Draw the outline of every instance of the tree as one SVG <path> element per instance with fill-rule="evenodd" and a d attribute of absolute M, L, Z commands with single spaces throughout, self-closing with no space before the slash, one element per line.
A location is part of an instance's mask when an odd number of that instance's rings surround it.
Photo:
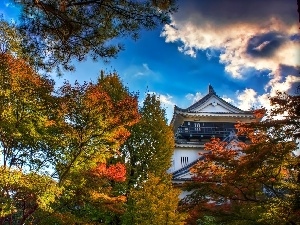
<path fill-rule="evenodd" d="M 112 162 L 112 158 L 118 158 L 120 145 L 123 144 L 130 134 L 129 128 L 139 121 L 139 115 L 137 105 L 137 96 L 133 93 L 129 93 L 128 89 L 122 84 L 117 74 L 104 75 L 102 72 L 97 83 L 85 83 L 82 85 L 77 83 L 73 86 L 67 82 L 62 86 L 57 94 L 60 97 L 57 112 L 54 116 L 54 120 L 59 121 L 52 125 L 54 129 L 51 136 L 60 141 L 54 146 L 56 154 L 52 155 L 54 170 L 54 174 L 58 180 L 59 186 L 63 187 L 63 191 L 60 197 L 54 205 L 55 213 L 44 213 L 42 222 L 46 223 L 67 224 L 85 224 L 100 224 L 106 220 L 107 214 L 118 213 L 123 212 L 123 205 L 126 198 L 124 194 L 116 192 L 113 188 L 117 183 L 125 181 L 126 175 L 126 170 L 125 165 L 119 162 Z"/>
<path fill-rule="evenodd" d="M 174 0 L 136 1 L 129 0 L 123 1 L 111 0 L 107 1 L 97 0 L 86 1 L 86 0 L 15 0 L 15 3 L 21 6 L 22 11 L 21 24 L 20 28 L 24 36 L 24 43 L 31 54 L 35 57 L 42 58 L 43 64 L 39 63 L 39 67 L 43 66 L 47 69 L 62 65 L 64 69 L 74 69 L 70 66 L 71 60 L 76 59 L 80 61 L 84 60 L 88 54 L 95 60 L 99 58 L 109 58 L 114 56 L 123 48 L 121 44 L 117 44 L 114 40 L 121 37 L 130 36 L 137 39 L 139 29 L 153 29 L 159 25 L 169 22 L 169 16 L 175 9 Z"/>
<path fill-rule="evenodd" d="M 191 217 L 187 224 L 292 224 L 296 224 L 300 223 L 299 191 L 300 189 L 299 175 L 300 169 L 299 165 L 300 158 L 293 153 L 297 147 L 296 144 L 296 135 L 299 130 L 299 112 L 300 100 L 299 96 L 290 96 L 279 92 L 278 96 L 271 99 L 274 109 L 270 111 L 270 116 L 259 122 L 255 122 L 248 124 L 238 124 L 237 127 L 239 134 L 246 135 L 249 139 L 248 143 L 232 143 L 229 149 L 228 144 L 217 139 L 213 139 L 210 143 L 206 144 L 206 149 L 211 152 L 205 155 L 205 160 L 198 162 L 192 170 L 195 176 L 194 180 L 189 188 L 196 190 L 186 200 L 183 205 L 190 213 Z M 266 111 L 257 109 L 256 114 L 259 118 Z M 286 112 L 280 120 L 273 117 L 282 113 Z M 209 218 L 211 223 L 207 223 Z"/>
<path fill-rule="evenodd" d="M 61 192 L 55 181 L 46 175 L 46 169 L 49 165 L 48 156 L 48 150 L 46 142 L 47 124 L 50 122 L 48 116 L 51 108 L 52 100 L 53 82 L 45 77 L 40 76 L 32 70 L 25 60 L 18 58 L 10 53 L 18 54 L 18 43 L 13 41 L 9 40 L 6 42 L 2 42 L 2 51 L 0 54 L 0 151 L 1 155 L 0 178 L 0 224 L 21 224 L 32 219 L 32 215 L 38 210 L 45 211 L 51 211 L 52 209 L 50 205 Z"/>
<path fill-rule="evenodd" d="M 108 202 L 119 207 L 123 205 L 124 197 L 111 191 L 112 182 L 119 182 L 124 181 L 126 172 L 123 164 L 108 165 L 105 176 L 98 178 L 92 172 L 97 167 L 112 157 L 117 156 L 120 145 L 127 139 L 130 133 L 128 129 L 140 119 L 137 106 L 137 98 L 133 93 L 129 93 L 127 88 L 123 86 L 117 74 L 102 75 L 96 84 L 88 83 L 81 85 L 77 83 L 73 86 L 66 82 L 58 92 L 54 92 L 54 85 L 53 81 L 36 73 L 26 61 L 6 50 L 0 54 L 0 149 L 1 153 L 0 194 L 0 224 L 20 224 L 29 223 L 40 224 L 47 220 L 46 225 L 50 220 L 56 223 L 71 224 L 79 218 L 78 210 L 83 202 L 85 206 L 90 206 L 89 214 L 81 221 L 93 221 L 91 218 L 101 211 Z M 70 206 L 69 210 L 66 206 Z"/>
<path fill-rule="evenodd" d="M 53 81 L 41 76 L 34 72 L 24 60 L 15 57 L 7 53 L 0 53 L 0 99 L 0 138 L 2 158 L 1 162 L 3 163 L 4 167 L 11 168 L 28 169 L 38 171 L 43 169 L 48 163 L 46 159 L 47 146 L 45 144 L 45 138 L 48 127 L 47 125 L 50 121 L 48 115 L 50 114 L 52 101 Z"/>
<path fill-rule="evenodd" d="M 93 168 L 70 173 L 67 182 L 65 182 L 63 186 L 64 190 L 55 204 L 51 204 L 55 211 L 51 212 L 45 212 L 37 217 L 36 224 L 58 224 L 62 225 L 79 224 L 114 224 L 115 215 L 122 215 L 124 211 L 124 202 L 127 200 L 125 196 L 117 192 L 115 192 L 113 188 L 115 184 L 124 182 L 126 178 L 126 172 L 125 165 L 120 163 L 112 164 L 108 165 L 104 163 L 100 163 L 95 167 Z"/>
<path fill-rule="evenodd" d="M 182 225 L 186 223 L 184 223 L 185 215 L 178 212 L 177 213 L 178 197 L 181 191 L 181 190 L 172 188 L 171 179 L 165 178 L 160 178 L 149 174 L 148 180 L 141 185 L 141 186 L 131 190 L 129 197 L 131 202 L 128 207 L 126 212 L 123 217 L 123 225 L 143 225 L 154 224 L 177 225 Z"/>
<path fill-rule="evenodd" d="M 161 108 L 161 104 L 158 98 L 154 95 L 147 94 L 142 106 L 139 111 L 141 116 L 140 121 L 130 129 L 131 135 L 122 147 L 121 152 L 127 167 L 127 181 L 123 190 L 127 195 L 126 210 L 121 219 L 123 224 L 182 224 L 182 220 L 183 216 L 177 212 L 178 199 L 179 191 L 174 189 L 171 182 L 171 177 L 165 173 L 169 169 L 174 148 L 174 135 L 171 127 L 167 125 L 167 121 L 165 115 L 165 110 Z"/>
<path fill-rule="evenodd" d="M 27 221 L 31 221 L 33 215 L 36 211 L 49 212 L 53 210 L 51 205 L 60 194 L 62 190 L 51 177 L 47 176 L 45 170 L 49 165 L 47 154 L 49 149 L 46 143 L 47 125 L 49 122 L 49 117 L 54 99 L 52 95 L 53 87 L 54 82 L 46 77 L 42 77 L 31 68 L 26 60 L 26 56 L 21 45 L 21 37 L 16 28 L 12 25 L 7 23 L 1 19 L 0 22 L 0 128 L 0 151 L 1 155 L 0 176 L 0 224 L 23 224 Z"/>
<path fill-rule="evenodd" d="M 0 224 L 23 224 L 26 222 L 33 221 L 34 217 L 32 216 L 36 211 L 45 212 L 53 212 L 51 205 L 61 193 L 62 189 L 58 187 L 56 182 L 48 176 L 42 175 L 32 172 L 28 173 L 24 173 L 17 169 L 10 169 L 1 165 L 0 170 Z"/>
<path fill-rule="evenodd" d="M 126 89 L 122 84 L 117 74 L 112 74 L 105 76 L 102 74 L 97 83 L 86 83 L 82 85 L 76 82 L 74 87 L 67 82 L 59 89 L 60 102 L 55 120 L 61 122 L 53 125 L 56 129 L 55 135 L 60 142 L 56 149 L 54 157 L 56 173 L 60 183 L 64 182 L 70 172 L 94 167 L 99 163 L 103 162 L 117 154 L 120 146 L 130 136 L 129 127 L 135 124 L 139 119 L 137 104 L 137 98 Z"/>
<path fill-rule="evenodd" d="M 167 123 L 165 115 L 165 110 L 161 108 L 159 99 L 154 95 L 148 94 L 145 99 L 143 105 L 140 109 L 141 118 L 139 122 L 130 129 L 131 135 L 122 147 L 121 151 L 123 155 L 128 161 L 127 165 L 128 169 L 128 184 L 129 188 L 133 187 L 147 179 L 148 174 L 151 173 L 155 176 L 160 176 L 166 173 L 171 164 L 171 159 L 174 148 L 174 137 L 172 129 Z"/>
<path fill-rule="evenodd" d="M 18 29 L 13 25 L 8 23 L 1 18 L 0 19 L 0 52 L 3 53 L 14 53 L 20 56 L 22 52 L 22 45 L 21 47 L 22 38 L 18 31 Z"/>

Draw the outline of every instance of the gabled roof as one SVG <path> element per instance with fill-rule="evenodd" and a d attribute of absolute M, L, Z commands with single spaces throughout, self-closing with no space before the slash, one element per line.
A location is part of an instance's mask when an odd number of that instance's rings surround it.
<path fill-rule="evenodd" d="M 217 95 L 215 91 L 210 84 L 208 87 L 208 94 L 198 101 L 185 109 L 179 107 L 175 105 L 174 108 L 173 119 L 172 117 L 171 123 L 173 127 L 174 132 L 176 132 L 177 128 L 182 124 L 185 119 L 190 118 L 198 119 L 206 117 L 206 118 L 211 117 L 228 117 L 237 118 L 238 120 L 243 119 L 254 119 L 253 111 L 246 111 L 242 110 L 235 106 L 227 102 Z"/>
<path fill-rule="evenodd" d="M 210 84 L 208 88 L 209 90 L 209 91 L 207 95 L 202 98 L 192 105 L 185 109 L 179 107 L 175 105 L 174 110 L 184 112 L 196 112 L 195 109 L 202 105 L 206 102 L 212 97 L 214 97 L 225 105 L 229 107 L 228 108 L 234 109 L 234 111 L 241 113 L 253 113 L 250 111 L 244 111 L 238 108 L 227 102 L 217 95 L 212 86 Z M 213 112 L 216 113 L 224 113 L 222 112 Z"/>

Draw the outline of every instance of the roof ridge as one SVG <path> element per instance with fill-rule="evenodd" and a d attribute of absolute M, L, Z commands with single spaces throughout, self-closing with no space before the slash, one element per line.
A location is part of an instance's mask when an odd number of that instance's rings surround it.
<path fill-rule="evenodd" d="M 244 113 L 248 113 L 252 111 L 246 111 L 239 108 L 226 101 L 218 95 L 216 93 L 212 86 L 209 84 L 208 90 L 208 94 L 207 94 L 196 102 L 190 106 L 184 109 L 185 108 L 181 108 L 175 105 L 175 109 L 185 112 L 191 112 L 194 110 L 191 110 L 206 102 L 210 97 L 214 96 L 218 99 L 223 103 L 230 107 L 231 108 L 239 111 Z"/>

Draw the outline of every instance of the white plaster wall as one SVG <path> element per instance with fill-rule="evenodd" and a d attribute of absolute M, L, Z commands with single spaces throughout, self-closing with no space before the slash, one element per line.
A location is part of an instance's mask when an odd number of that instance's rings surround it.
<path fill-rule="evenodd" d="M 199 149 L 188 148 L 184 148 L 176 147 L 172 158 L 172 165 L 170 169 L 170 172 L 172 172 L 182 168 L 184 166 L 181 162 L 181 157 L 188 157 L 188 163 L 190 163 L 199 158 L 200 157 L 199 152 L 205 152 L 200 146 Z"/>
<path fill-rule="evenodd" d="M 180 200 L 184 198 L 188 195 L 192 194 L 194 192 L 192 191 L 182 191 L 180 195 L 179 194 L 179 198 Z"/>

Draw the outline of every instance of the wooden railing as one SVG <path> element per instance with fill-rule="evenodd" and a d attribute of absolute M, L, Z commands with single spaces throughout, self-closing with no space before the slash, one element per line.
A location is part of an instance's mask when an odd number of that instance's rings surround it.
<path fill-rule="evenodd" d="M 230 133 L 235 131 L 235 128 L 229 128 L 211 127 L 185 127 L 181 126 L 183 127 L 179 127 L 177 133 L 182 134 L 210 134 L 212 135 L 217 134 L 222 135 L 222 134 L 226 135 Z"/>

